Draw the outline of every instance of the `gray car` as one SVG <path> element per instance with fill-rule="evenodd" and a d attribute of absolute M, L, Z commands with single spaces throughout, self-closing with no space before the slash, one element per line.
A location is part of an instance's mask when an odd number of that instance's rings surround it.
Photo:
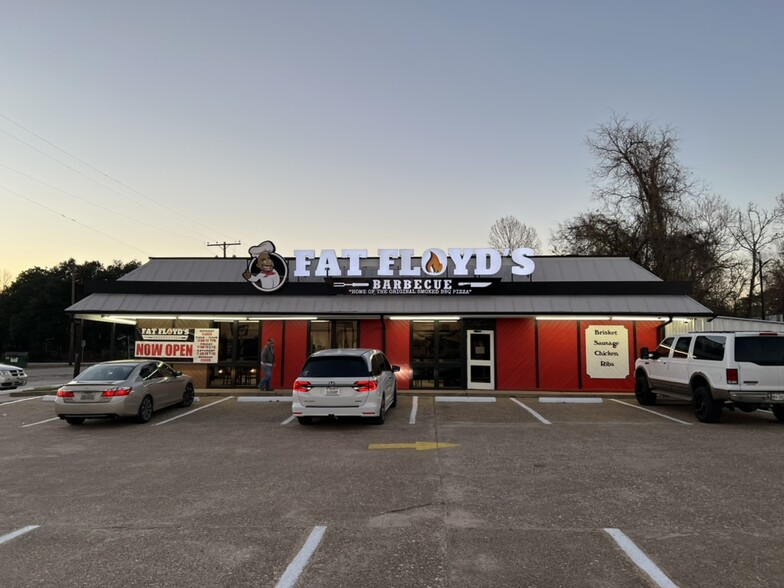
<path fill-rule="evenodd" d="M 172 405 L 187 407 L 193 403 L 195 394 L 191 378 L 175 370 L 165 363 L 153 360 L 125 360 L 94 364 L 58 390 L 55 401 L 56 414 L 70 424 L 75 425 L 81 424 L 88 418 L 134 417 L 138 422 L 145 423 L 150 420 L 153 411 Z"/>

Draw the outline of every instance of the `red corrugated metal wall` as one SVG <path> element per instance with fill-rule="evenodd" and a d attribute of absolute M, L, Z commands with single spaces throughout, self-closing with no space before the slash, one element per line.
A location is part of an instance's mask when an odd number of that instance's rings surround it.
<path fill-rule="evenodd" d="M 631 322 L 583 321 L 578 332 L 578 323 L 574 321 L 536 321 L 531 318 L 496 320 L 496 369 L 498 390 L 537 390 L 537 366 L 539 374 L 539 389 L 545 391 L 634 391 L 633 364 L 641 346 L 646 346 L 652 349 L 658 344 L 658 323 L 636 322 L 636 343 L 635 338 L 635 325 Z M 629 335 L 629 376 L 623 380 L 594 379 L 587 375 L 585 351 L 585 330 L 589 324 L 614 324 L 626 327 Z M 297 376 L 306 358 L 308 325 L 307 321 L 264 321 L 262 325 L 261 346 L 271 337 L 276 340 L 276 364 L 273 370 L 273 385 L 278 388 L 290 388 Z M 411 376 L 410 359 L 410 324 L 405 321 L 385 321 L 383 330 L 381 321 L 367 320 L 360 324 L 360 346 L 385 349 L 390 362 L 401 367 L 398 377 L 399 390 L 410 389 Z M 538 358 L 537 353 L 537 329 L 538 333 Z M 384 330 L 387 338 L 384 346 Z"/>
<path fill-rule="evenodd" d="M 578 339 L 577 322 L 566 320 L 537 321 L 539 358 L 539 386 L 541 390 L 556 391 L 575 391 L 579 389 Z"/>
<path fill-rule="evenodd" d="M 307 356 L 308 332 L 308 321 L 286 321 L 284 334 L 285 338 L 285 357 L 282 357 L 281 367 L 283 372 L 282 379 L 282 387 L 291 389 L 294 381 L 300 372 Z"/>
<path fill-rule="evenodd" d="M 497 390 L 536 390 L 536 356 L 535 319 L 500 319 L 496 320 L 497 378 Z"/>
<path fill-rule="evenodd" d="M 661 323 L 639 322 L 637 325 L 637 336 L 636 349 L 632 349 L 630 344 L 630 352 L 633 356 L 632 361 L 632 365 L 634 364 L 634 360 L 639 356 L 640 347 L 647 347 L 651 350 L 655 349 L 660 342 L 659 327 Z"/>
<path fill-rule="evenodd" d="M 397 375 L 397 382 L 399 390 L 405 390 L 410 389 L 411 376 L 410 361 L 410 329 L 408 321 L 390 321 L 385 321 L 386 339 L 386 353 L 390 363 L 395 364 L 400 366 L 400 371 Z"/>
<path fill-rule="evenodd" d="M 360 339 L 359 343 L 360 347 L 379 349 L 383 349 L 383 345 L 381 324 L 381 320 L 363 320 L 359 322 L 359 329 Z"/>

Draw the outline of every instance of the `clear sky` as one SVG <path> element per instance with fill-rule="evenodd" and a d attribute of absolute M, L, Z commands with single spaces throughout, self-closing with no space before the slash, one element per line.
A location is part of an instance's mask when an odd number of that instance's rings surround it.
<path fill-rule="evenodd" d="M 246 258 L 248 247 L 270 238 L 284 256 L 296 249 L 389 248 L 484 247 L 493 221 L 510 214 L 536 229 L 545 245 L 556 224 L 593 207 L 589 171 L 595 163 L 585 144 L 586 135 L 616 114 L 676 129 L 680 139 L 679 161 L 736 207 L 751 201 L 771 210 L 784 185 L 784 4 L 780 0 L 540 1 L 446 0 L 345 1 L 13 0 L 4 3 L 0 23 L 0 204 L 0 272 L 13 275 L 32 266 L 50 267 L 73 256 L 78 262 L 223 255 L 206 242 L 242 241 L 228 252 Z"/>

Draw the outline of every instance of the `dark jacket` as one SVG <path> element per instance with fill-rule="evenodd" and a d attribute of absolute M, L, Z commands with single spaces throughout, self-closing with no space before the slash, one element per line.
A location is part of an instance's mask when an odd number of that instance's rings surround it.
<path fill-rule="evenodd" d="M 261 363 L 274 364 L 274 350 L 270 344 L 267 344 L 264 348 L 261 353 Z"/>

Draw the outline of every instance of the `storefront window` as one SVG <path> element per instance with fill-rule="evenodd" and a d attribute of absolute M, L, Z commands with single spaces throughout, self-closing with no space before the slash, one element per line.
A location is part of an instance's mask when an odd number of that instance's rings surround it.
<path fill-rule="evenodd" d="M 423 321 L 412 322 L 411 358 L 413 371 L 413 388 L 462 388 L 464 379 L 464 363 L 462 349 L 462 327 L 460 322 Z"/>
<path fill-rule="evenodd" d="M 230 365 L 222 364 L 210 366 L 210 381 L 209 383 L 210 387 L 230 387 L 232 384 L 232 370 Z"/>
<path fill-rule="evenodd" d="M 335 321 L 314 321 L 310 323 L 309 348 L 310 353 L 324 349 L 335 348 L 354 348 L 359 346 L 358 329 L 358 321 L 345 321 L 337 320 Z"/>
<path fill-rule="evenodd" d="M 357 321 L 335 321 L 335 333 L 336 347 L 345 348 L 353 348 L 358 347 Z"/>
<path fill-rule="evenodd" d="M 425 362 L 431 362 L 436 360 L 435 353 L 435 322 L 412 322 L 412 340 L 411 351 L 412 361 L 416 363 Z"/>
<path fill-rule="evenodd" d="M 259 323 L 238 323 L 238 355 L 237 359 L 240 361 L 258 361 L 260 357 Z"/>
<path fill-rule="evenodd" d="M 331 332 L 331 324 L 326 321 L 310 322 L 310 340 L 309 351 L 312 353 L 321 350 L 330 348 Z"/>
<path fill-rule="evenodd" d="M 222 322 L 217 325 L 219 329 L 219 365 L 210 366 L 209 385 L 215 387 L 255 386 L 258 382 L 258 372 L 260 353 L 260 327 L 259 323 Z"/>
<path fill-rule="evenodd" d="M 219 361 L 225 361 L 223 360 L 232 361 L 233 359 L 234 340 L 233 331 L 233 323 L 227 323 L 219 323 Z"/>

